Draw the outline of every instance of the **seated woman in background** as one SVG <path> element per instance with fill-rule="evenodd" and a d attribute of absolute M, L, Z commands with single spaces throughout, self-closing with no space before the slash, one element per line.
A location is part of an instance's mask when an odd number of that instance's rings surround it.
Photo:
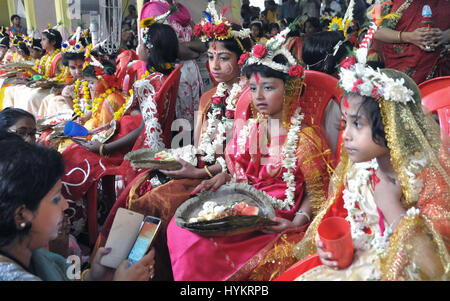
<path fill-rule="evenodd" d="M 13 108 L 6 108 L 0 112 L 0 130 L 11 132 L 15 133 L 21 137 L 26 141 L 32 143 L 36 142 L 36 120 L 34 116 L 28 112 L 21 109 Z"/>
<path fill-rule="evenodd" d="M 192 192 L 197 193 L 203 190 L 215 190 L 233 178 L 237 183 L 246 183 L 268 195 L 277 217 L 273 218 L 277 225 L 265 227 L 263 233 L 256 231 L 248 233 L 223 237 L 204 237 L 177 226 L 173 218 L 168 226 L 167 237 L 173 272 L 175 280 L 269 280 L 294 262 L 271 263 L 271 250 L 283 248 L 285 243 L 294 244 L 300 240 L 311 219 L 326 199 L 329 176 L 327 169 L 329 158 L 326 142 L 313 128 L 301 123 L 304 117 L 301 113 L 300 101 L 303 85 L 303 69 L 289 52 L 281 46 L 286 40 L 280 35 L 268 41 L 266 45 L 255 45 L 251 54 L 244 54 L 242 58 L 244 75 L 248 78 L 251 93 L 253 118 L 249 119 L 245 126 L 236 121 L 234 127 L 234 135 L 227 146 L 225 155 L 229 172 L 222 172 L 203 182 Z"/>
<path fill-rule="evenodd" d="M 60 154 L 48 148 L 24 142 L 17 135 L 6 133 L 0 130 L 0 184 L 0 198 L 0 281 L 61 281 L 77 279 L 69 279 L 68 272 L 71 268 L 65 258 L 46 249 L 49 242 L 57 237 L 58 231 L 62 224 L 64 212 L 68 205 L 66 200 L 61 196 L 61 177 L 64 171 L 64 164 Z M 99 264 L 100 259 L 111 251 L 101 248 L 94 259 L 91 269 L 82 274 L 83 280 L 147 280 L 152 276 L 154 261 L 154 251 L 150 252 L 139 261 L 130 266 L 128 260 L 124 260 L 115 272 Z"/>
<path fill-rule="evenodd" d="M 322 32 L 314 33 L 305 38 L 303 42 L 302 53 L 302 58 L 307 69 L 322 72 L 337 78 L 337 73 L 339 64 L 347 55 L 349 47 L 351 50 L 351 43 L 347 41 L 341 31 L 328 31 Z M 329 102 L 325 110 L 322 125 L 324 130 L 322 134 L 326 137 L 333 152 L 336 153 L 339 131 L 339 127 L 341 115 L 337 98 Z"/>

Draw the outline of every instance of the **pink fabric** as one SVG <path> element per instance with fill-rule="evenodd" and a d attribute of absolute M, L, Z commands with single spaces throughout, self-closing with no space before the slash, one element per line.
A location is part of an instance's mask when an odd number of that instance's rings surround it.
<path fill-rule="evenodd" d="M 153 17 L 161 15 L 165 13 L 169 10 L 170 6 L 167 2 L 156 1 L 152 1 L 145 3 L 143 7 L 142 7 L 140 19 L 144 19 L 149 17 Z M 180 3 L 177 3 L 179 9 L 167 19 L 171 22 L 175 22 L 180 24 L 184 27 L 190 25 L 191 16 L 187 8 Z"/>
<path fill-rule="evenodd" d="M 277 239 L 279 233 L 271 234 L 264 234 L 260 232 L 256 232 L 228 237 L 222 237 L 208 238 L 197 235 L 187 230 L 178 227 L 172 218 L 167 231 L 167 242 L 171 258 L 174 280 L 180 281 L 197 280 L 226 280 L 231 276 L 260 250 Z M 250 158 L 248 145 L 259 145 L 254 143 L 258 129 L 255 125 L 251 131 L 246 146 L 246 152 L 242 155 L 237 153 L 237 133 L 228 145 L 226 154 L 228 167 L 232 174 L 237 162 L 243 167 L 243 173 L 237 174 L 237 181 L 242 182 L 251 182 L 254 187 L 280 199 L 284 199 L 286 185 L 282 178 L 282 174 L 287 170 L 283 168 L 280 172 L 281 164 L 281 155 L 274 156 L 264 155 L 259 151 Z M 292 220 L 299 207 L 303 196 L 304 186 L 304 178 L 298 166 L 294 173 L 297 185 L 295 196 L 295 204 L 291 210 L 275 210 L 277 216 Z M 269 164 L 260 166 L 261 159 L 267 159 Z M 282 136 L 280 140 L 282 146 L 286 137 Z M 242 275 L 243 279 L 238 280 L 245 280 L 247 275 Z"/>

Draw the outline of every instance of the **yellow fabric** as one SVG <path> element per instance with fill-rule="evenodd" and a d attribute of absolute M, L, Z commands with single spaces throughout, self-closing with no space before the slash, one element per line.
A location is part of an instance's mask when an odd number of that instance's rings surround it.
<path fill-rule="evenodd" d="M 55 0 L 54 3 L 55 3 L 55 7 L 57 24 L 61 24 L 67 31 L 68 32 L 72 32 L 71 29 L 71 19 L 69 18 L 68 11 L 68 5 L 67 0 Z"/>
<path fill-rule="evenodd" d="M 15 3 L 15 1 L 13 0 L 6 0 L 8 8 L 8 12 L 9 16 L 11 16 L 15 14 L 16 14 Z"/>
<path fill-rule="evenodd" d="M 36 28 L 35 7 L 34 9 L 34 0 L 24 0 L 24 5 L 26 16 L 27 28 L 33 30 L 37 29 Z"/>

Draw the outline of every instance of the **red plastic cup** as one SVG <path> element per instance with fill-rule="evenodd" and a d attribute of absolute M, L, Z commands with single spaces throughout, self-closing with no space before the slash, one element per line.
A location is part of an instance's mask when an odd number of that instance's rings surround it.
<path fill-rule="evenodd" d="M 338 268 L 341 269 L 348 267 L 351 263 L 353 259 L 353 254 L 354 250 L 353 243 L 351 235 L 351 227 L 348 221 L 341 217 L 328 217 L 322 221 L 318 228 L 318 233 L 321 241 L 322 241 L 325 250 L 332 253 L 334 258 L 338 263 Z"/>

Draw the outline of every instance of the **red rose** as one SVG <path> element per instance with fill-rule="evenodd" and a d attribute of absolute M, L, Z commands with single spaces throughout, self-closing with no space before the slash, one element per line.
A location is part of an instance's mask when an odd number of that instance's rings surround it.
<path fill-rule="evenodd" d="M 70 39 L 69 44 L 73 46 L 74 44 L 75 46 L 76 41 L 75 40 L 71 40 Z"/>
<path fill-rule="evenodd" d="M 377 87 L 375 86 L 372 90 L 371 94 L 373 98 L 377 99 L 381 97 L 381 94 L 379 92 Z"/>
<path fill-rule="evenodd" d="M 225 23 L 221 23 L 217 25 L 216 25 L 214 29 L 216 36 L 224 37 L 228 36 L 228 27 Z"/>
<path fill-rule="evenodd" d="M 230 110 L 227 110 L 225 115 L 229 118 L 232 118 L 233 120 L 234 116 L 234 111 Z"/>
<path fill-rule="evenodd" d="M 205 23 L 202 28 L 203 31 L 205 35 L 206 35 L 211 38 L 213 37 L 213 25 L 210 23 Z"/>
<path fill-rule="evenodd" d="M 350 56 L 343 60 L 340 64 L 341 67 L 345 69 L 350 69 L 355 63 L 356 65 L 356 58 L 354 56 Z"/>
<path fill-rule="evenodd" d="M 352 91 L 353 93 L 357 93 L 357 87 L 364 82 L 363 81 L 361 78 L 358 78 L 354 84 Z"/>
<path fill-rule="evenodd" d="M 293 65 L 289 70 L 289 75 L 292 77 L 296 77 L 300 78 L 304 73 L 304 70 L 302 66 L 300 65 Z"/>
<path fill-rule="evenodd" d="M 193 30 L 194 35 L 198 37 L 201 37 L 203 33 L 202 32 L 202 26 L 198 24 L 196 24 Z"/>
<path fill-rule="evenodd" d="M 212 98 L 212 102 L 217 105 L 221 104 L 222 102 L 222 98 L 220 97 L 216 97 L 218 96 Z"/>
<path fill-rule="evenodd" d="M 252 53 L 253 56 L 258 58 L 262 58 L 266 54 L 266 50 L 265 46 L 261 44 L 258 44 L 254 46 Z"/>
<path fill-rule="evenodd" d="M 246 52 L 248 53 L 244 53 L 241 55 L 239 60 L 238 63 L 241 66 L 243 66 L 250 55 L 250 53 Z"/>

